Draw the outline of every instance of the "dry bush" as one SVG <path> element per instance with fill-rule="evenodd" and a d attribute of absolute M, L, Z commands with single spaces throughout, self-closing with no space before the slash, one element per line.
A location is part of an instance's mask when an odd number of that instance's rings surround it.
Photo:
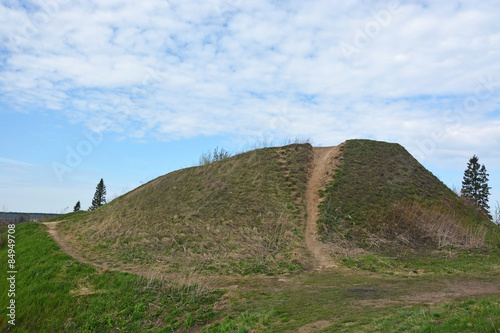
<path fill-rule="evenodd" d="M 480 248 L 485 246 L 487 229 L 484 225 L 472 226 L 467 227 L 461 224 L 453 212 L 423 207 L 422 204 L 415 202 L 399 202 L 394 207 L 387 220 L 385 231 L 394 236 L 396 240 L 414 248 L 425 245 L 429 245 L 431 241 L 440 248 L 451 246 L 468 249 L 473 248 Z"/>

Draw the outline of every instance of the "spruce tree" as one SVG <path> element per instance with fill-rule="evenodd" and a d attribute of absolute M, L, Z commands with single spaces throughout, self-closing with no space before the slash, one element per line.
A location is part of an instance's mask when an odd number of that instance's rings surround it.
<path fill-rule="evenodd" d="M 461 194 L 468 199 L 475 203 L 482 208 L 487 212 L 489 208 L 488 202 L 489 192 L 488 179 L 489 174 L 488 174 L 484 165 L 481 166 L 478 161 L 478 158 L 475 154 L 469 161 L 467 165 L 467 169 L 465 170 L 463 179 L 462 184 Z"/>
<path fill-rule="evenodd" d="M 80 211 L 81 207 L 81 204 L 79 200 L 74 207 L 74 212 Z"/>
<path fill-rule="evenodd" d="M 96 188 L 96 193 L 95 191 L 94 197 L 92 201 L 92 205 L 89 208 L 89 210 L 94 210 L 100 207 L 105 204 L 106 204 L 106 197 L 105 199 L 106 191 L 106 187 L 105 187 L 103 179 L 101 179 Z"/>

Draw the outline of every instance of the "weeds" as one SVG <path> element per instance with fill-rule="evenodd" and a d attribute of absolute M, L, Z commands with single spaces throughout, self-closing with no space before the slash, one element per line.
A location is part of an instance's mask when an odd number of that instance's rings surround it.
<path fill-rule="evenodd" d="M 480 248 L 485 246 L 487 228 L 483 225 L 478 225 L 462 226 L 460 220 L 453 211 L 440 211 L 436 209 L 428 208 L 423 208 L 421 204 L 417 202 L 398 202 L 387 216 L 385 222 L 386 233 L 392 233 L 394 238 L 412 248 L 417 248 L 426 245 L 426 242 L 433 241 L 439 249 L 448 247 L 452 247 L 465 249 Z"/>
<path fill-rule="evenodd" d="M 231 157 L 231 154 L 223 148 L 219 149 L 217 146 L 212 153 L 211 151 L 204 153 L 200 156 L 199 163 L 200 166 L 207 165 Z"/>

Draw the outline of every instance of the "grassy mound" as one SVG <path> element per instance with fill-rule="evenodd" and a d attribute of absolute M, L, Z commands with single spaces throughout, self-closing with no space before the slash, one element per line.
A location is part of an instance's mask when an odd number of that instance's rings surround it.
<path fill-rule="evenodd" d="M 344 146 L 342 166 L 337 170 L 334 179 L 323 193 L 324 199 L 321 205 L 321 216 L 319 223 L 323 239 L 346 247 L 353 246 L 385 252 L 401 253 L 405 249 L 413 251 L 432 250 L 449 246 L 465 248 L 472 248 L 493 245 L 497 246 L 500 242 L 500 228 L 491 223 L 487 217 L 461 199 L 416 160 L 401 146 L 397 144 L 365 140 L 348 140 Z"/>
<path fill-rule="evenodd" d="M 80 243 L 99 256 L 109 256 L 123 262 L 160 265 L 166 271 L 176 271 L 187 269 L 215 273 L 260 273 L 271 274 L 297 270 L 307 264 L 307 251 L 304 244 L 304 196 L 312 148 L 309 144 L 296 144 L 278 148 L 266 148 L 245 153 L 206 165 L 179 170 L 158 178 L 116 199 L 110 203 L 91 213 L 66 216 L 68 221 L 61 225 L 67 234 L 78 237 Z"/>

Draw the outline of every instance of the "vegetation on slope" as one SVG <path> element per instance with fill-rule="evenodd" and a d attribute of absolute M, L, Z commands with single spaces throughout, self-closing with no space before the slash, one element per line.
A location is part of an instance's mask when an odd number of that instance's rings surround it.
<path fill-rule="evenodd" d="M 0 315 L 0 331 L 33 332 L 112 332 L 116 331 L 137 332 L 180 332 L 199 325 L 203 325 L 216 318 L 218 311 L 213 308 L 223 293 L 196 285 L 184 286 L 151 279 L 142 278 L 131 274 L 109 271 L 99 272 L 92 266 L 78 262 L 61 251 L 47 233 L 44 225 L 33 223 L 25 223 L 16 226 L 16 263 L 15 300 L 16 308 L 15 327 L 8 323 L 7 311 L 9 282 L 5 277 L 0 280 L 0 303 L 4 310 Z M 4 273 L 8 271 L 7 264 L 7 253 L 8 247 L 4 245 L 0 249 L 0 268 Z M 0 229 L 0 234 L 6 231 Z"/>
<path fill-rule="evenodd" d="M 342 165 L 337 171 L 332 182 L 327 187 L 321 207 L 322 214 L 319 223 L 324 240 L 333 242 L 347 247 L 353 245 L 361 248 L 400 253 L 402 249 L 417 250 L 428 250 L 450 246 L 472 248 L 487 245 L 498 245 L 500 241 L 500 228 L 491 223 L 487 217 L 456 195 L 417 161 L 401 146 L 397 144 L 365 140 L 348 140 L 344 147 Z"/>
<path fill-rule="evenodd" d="M 120 261 L 162 266 L 163 271 L 177 271 L 187 269 L 216 273 L 260 273 L 271 274 L 296 270 L 308 265 L 308 254 L 304 244 L 304 196 L 312 148 L 309 144 L 295 144 L 279 148 L 266 148 L 245 153 L 205 165 L 176 171 L 156 179 L 132 191 L 91 213 L 68 217 L 68 221 L 60 225 L 69 234 L 79 236 L 78 242 L 101 256 L 109 255 Z"/>

